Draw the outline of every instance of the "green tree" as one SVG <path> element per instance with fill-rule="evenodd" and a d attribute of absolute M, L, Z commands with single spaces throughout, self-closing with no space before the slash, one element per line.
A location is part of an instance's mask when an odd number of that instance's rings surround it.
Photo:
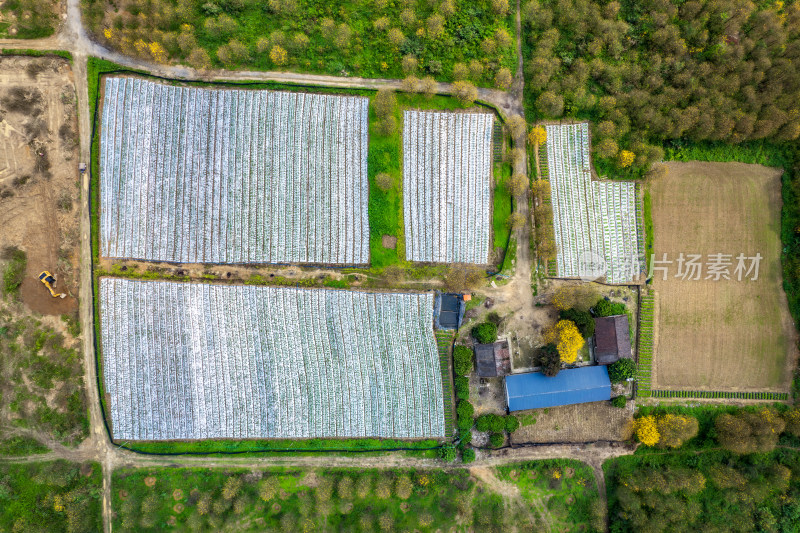
<path fill-rule="evenodd" d="M 457 376 L 465 376 L 472 372 L 473 368 L 473 357 L 474 353 L 472 349 L 466 346 L 458 345 L 453 349 L 454 371 Z"/>
<path fill-rule="evenodd" d="M 472 336 L 481 344 L 489 344 L 494 343 L 497 339 L 497 326 L 492 323 L 487 322 L 474 326 L 471 331 Z"/>
<path fill-rule="evenodd" d="M 564 310 L 560 311 L 559 318 L 569 320 L 575 323 L 583 337 L 588 338 L 594 335 L 595 327 L 594 319 L 589 312 L 573 308 Z"/>
<path fill-rule="evenodd" d="M 785 422 L 778 412 L 770 408 L 764 408 L 756 412 L 740 411 L 735 414 L 725 413 L 717 416 L 715 423 L 717 439 L 721 446 L 728 450 L 738 454 L 759 453 L 771 451 L 777 443 L 779 437 L 785 426 Z"/>
<path fill-rule="evenodd" d="M 447 443 L 442 445 L 438 452 L 440 459 L 441 459 L 447 462 L 453 462 L 457 457 L 457 453 L 455 447 L 451 444 Z"/>
<path fill-rule="evenodd" d="M 520 426 L 519 420 L 516 416 L 512 415 L 507 415 L 505 418 L 505 431 L 512 433 L 516 431 Z"/>
<path fill-rule="evenodd" d="M 607 367 L 610 380 L 615 383 L 623 382 L 624 381 L 635 376 L 636 368 L 636 364 L 634 360 L 630 358 L 622 358 Z"/>
<path fill-rule="evenodd" d="M 561 357 L 555 344 L 547 344 L 539 349 L 536 357 L 535 364 L 540 367 L 541 370 L 544 375 L 549 377 L 553 377 L 557 375 L 561 369 L 562 365 Z"/>
<path fill-rule="evenodd" d="M 462 462 L 466 464 L 469 463 L 473 462 L 475 459 L 476 454 L 474 449 L 470 448 L 465 448 L 462 452 Z"/>
<path fill-rule="evenodd" d="M 626 314 L 627 308 L 623 303 L 609 301 L 602 297 L 595 305 L 593 309 L 595 316 L 600 317 L 606 317 Z"/>
<path fill-rule="evenodd" d="M 495 448 L 498 448 L 504 445 L 505 437 L 503 433 L 492 433 L 489 437 L 489 441 L 491 446 Z"/>
<path fill-rule="evenodd" d="M 465 377 L 458 374 L 455 378 L 455 387 L 456 397 L 460 400 L 469 400 L 469 380 Z"/>

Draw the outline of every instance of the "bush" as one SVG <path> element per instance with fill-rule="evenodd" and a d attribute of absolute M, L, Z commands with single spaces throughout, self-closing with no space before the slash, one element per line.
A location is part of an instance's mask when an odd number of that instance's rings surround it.
<path fill-rule="evenodd" d="M 497 312 L 491 311 L 493 312 L 488 313 L 486 317 L 487 322 L 488 322 L 495 325 L 495 326 L 499 327 L 503 320 Z"/>
<path fill-rule="evenodd" d="M 495 448 L 498 448 L 504 445 L 505 437 L 503 433 L 492 433 L 489 438 L 490 445 Z"/>
<path fill-rule="evenodd" d="M 459 430 L 464 431 L 470 430 L 473 425 L 473 420 L 470 418 L 463 418 L 459 417 L 457 420 L 456 426 Z"/>
<path fill-rule="evenodd" d="M 475 450 L 471 448 L 467 448 L 462 451 L 462 462 L 465 463 L 470 463 L 474 461 L 476 456 Z"/>
<path fill-rule="evenodd" d="M 441 459 L 448 462 L 452 462 L 456 459 L 457 453 L 455 447 L 451 444 L 445 444 L 438 450 L 438 454 Z"/>
<path fill-rule="evenodd" d="M 583 337 L 588 338 L 593 336 L 595 329 L 595 325 L 593 317 L 588 311 L 583 311 L 575 308 L 572 308 L 561 311 L 559 315 L 560 319 L 565 319 L 574 322 Z"/>
<path fill-rule="evenodd" d="M 462 400 L 458 402 L 456 411 L 459 419 L 464 418 L 472 420 L 474 413 L 474 407 L 468 400 Z"/>
<path fill-rule="evenodd" d="M 512 433 L 516 431 L 520 427 L 520 423 L 516 416 L 512 415 L 507 415 L 505 418 L 505 429 L 508 433 Z"/>
<path fill-rule="evenodd" d="M 465 445 L 471 443 L 472 439 L 472 434 L 471 430 L 467 429 L 469 430 L 461 430 L 459 433 L 459 438 L 461 442 L 462 445 Z"/>
<path fill-rule="evenodd" d="M 489 431 L 490 427 L 490 415 L 485 414 L 478 417 L 475 422 L 475 426 L 478 431 L 485 432 Z"/>
<path fill-rule="evenodd" d="M 481 344 L 487 344 L 494 343 L 497 339 L 497 326 L 491 322 L 486 322 L 472 328 L 471 333 L 474 338 Z"/>
<path fill-rule="evenodd" d="M 394 181 L 391 175 L 387 173 L 383 172 L 377 174 L 375 178 L 375 182 L 379 189 L 384 192 L 387 192 L 394 187 Z"/>
<path fill-rule="evenodd" d="M 455 387 L 456 397 L 460 400 L 469 400 L 469 382 L 468 378 L 461 376 L 456 376 L 455 381 Z"/>
<path fill-rule="evenodd" d="M 453 353 L 454 365 L 454 370 L 457 375 L 463 376 L 472 372 L 473 366 L 472 360 L 473 358 L 473 350 L 465 346 L 456 346 Z"/>
<path fill-rule="evenodd" d="M 636 369 L 636 365 L 632 358 L 624 358 L 617 361 L 608 367 L 608 371 L 610 380 L 615 383 L 625 381 L 626 379 L 634 377 Z"/>
<path fill-rule="evenodd" d="M 505 429 L 505 422 L 504 417 L 494 414 L 490 414 L 490 430 L 494 433 L 502 433 Z"/>
<path fill-rule="evenodd" d="M 627 308 L 624 303 L 612 302 L 603 298 L 598 301 L 594 308 L 594 314 L 598 317 L 605 317 L 626 314 Z"/>
<path fill-rule="evenodd" d="M 619 408 L 623 408 L 625 407 L 627 402 L 627 398 L 623 395 L 622 395 L 612 398 L 611 400 L 611 404 L 615 407 Z"/>
<path fill-rule="evenodd" d="M 16 295 L 23 280 L 27 262 L 27 257 L 25 252 L 16 247 L 9 247 L 4 250 L 3 257 L 8 262 L 3 275 L 3 290 L 6 295 Z"/>

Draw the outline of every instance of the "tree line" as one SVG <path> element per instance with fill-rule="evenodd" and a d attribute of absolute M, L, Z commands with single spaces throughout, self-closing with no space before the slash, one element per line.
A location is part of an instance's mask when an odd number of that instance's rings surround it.
<path fill-rule="evenodd" d="M 800 134 L 800 70 L 793 66 L 800 57 L 800 5 L 793 2 L 751 2 L 747 0 L 654 0 L 636 1 L 572 0 L 531 0 L 523 7 L 526 92 L 530 119 L 584 118 L 592 120 L 593 152 L 599 168 L 622 173 L 644 173 L 652 163 L 663 158 L 663 143 L 721 141 L 734 144 L 761 139 L 779 142 L 795 140 Z"/>

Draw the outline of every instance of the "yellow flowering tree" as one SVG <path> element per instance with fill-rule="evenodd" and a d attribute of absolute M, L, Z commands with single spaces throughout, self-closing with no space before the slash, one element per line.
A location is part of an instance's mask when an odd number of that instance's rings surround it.
<path fill-rule="evenodd" d="M 546 142 L 547 136 L 546 129 L 542 126 L 536 126 L 529 131 L 528 140 L 529 144 L 537 148 L 540 145 Z"/>
<path fill-rule="evenodd" d="M 675 448 L 679 447 L 686 441 L 697 435 L 699 426 L 696 418 L 688 416 L 673 414 L 667 414 L 657 418 L 656 423 L 657 429 L 660 437 L 658 443 L 659 447 L 668 447 Z"/>
<path fill-rule="evenodd" d="M 621 168 L 627 168 L 631 166 L 635 159 L 635 155 L 633 152 L 626 150 L 621 150 L 618 155 L 618 163 Z"/>
<path fill-rule="evenodd" d="M 655 416 L 643 416 L 635 420 L 634 427 L 636 438 L 643 444 L 647 446 L 654 446 L 659 443 L 660 437 L 656 421 Z"/>
<path fill-rule="evenodd" d="M 288 60 L 288 53 L 282 46 L 274 45 L 270 51 L 270 59 L 275 65 L 280 66 L 285 65 Z"/>
<path fill-rule="evenodd" d="M 565 363 L 573 363 L 576 361 L 578 352 L 584 345 L 585 341 L 574 322 L 567 320 L 561 320 L 552 327 L 547 329 L 544 334 L 545 343 L 556 345 L 561 360 Z"/>

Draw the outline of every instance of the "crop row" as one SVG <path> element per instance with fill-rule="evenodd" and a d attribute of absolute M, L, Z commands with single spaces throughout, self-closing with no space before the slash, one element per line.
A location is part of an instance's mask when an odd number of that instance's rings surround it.
<path fill-rule="evenodd" d="M 732 399 L 755 400 L 781 401 L 785 401 L 789 398 L 787 393 L 769 392 L 743 392 L 721 391 L 701 391 L 697 390 L 693 391 L 677 390 L 655 390 L 651 391 L 652 397 L 660 398 L 715 399 Z"/>
<path fill-rule="evenodd" d="M 445 434 L 442 375 L 432 327 L 433 302 L 431 294 L 382 294 L 347 291 L 155 282 L 103 278 L 100 283 L 102 348 L 106 391 L 109 395 L 113 434 L 117 439 L 142 440 L 242 438 L 386 437 L 402 438 L 441 437 Z"/>
<path fill-rule="evenodd" d="M 611 283 L 624 283 L 632 280 L 638 273 L 636 262 L 641 260 L 638 244 L 639 238 L 634 184 L 630 182 L 593 182 L 591 178 L 588 123 L 547 126 L 546 158 L 548 178 L 551 184 L 554 226 L 557 250 L 558 276 L 563 277 L 577 277 L 585 274 L 586 253 L 590 252 L 606 261 L 606 280 Z"/>
<path fill-rule="evenodd" d="M 639 311 L 639 324 L 636 380 L 637 380 L 637 394 L 641 397 L 647 397 L 651 396 L 651 376 L 653 349 L 655 295 L 652 291 L 648 290 L 642 294 Z"/>
<path fill-rule="evenodd" d="M 366 98 L 253 90 L 228 90 L 178 87 L 132 78 L 107 78 L 105 87 L 100 144 L 100 243 L 102 256 L 173 262 L 363 264 L 369 262 L 368 193 L 367 166 L 368 102 Z"/>
<path fill-rule="evenodd" d="M 403 145 L 404 195 L 404 212 L 406 239 L 406 259 L 419 262 L 468 263 L 486 264 L 489 260 L 491 220 L 491 178 L 493 114 L 484 113 L 448 113 L 417 111 L 406 111 L 404 115 Z"/>

